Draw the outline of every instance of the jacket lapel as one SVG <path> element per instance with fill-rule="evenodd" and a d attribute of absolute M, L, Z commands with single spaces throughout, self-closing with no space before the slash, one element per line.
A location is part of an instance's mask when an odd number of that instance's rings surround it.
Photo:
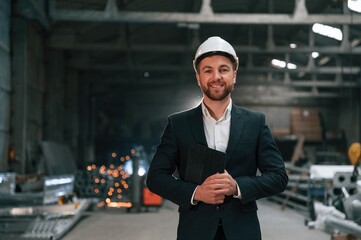
<path fill-rule="evenodd" d="M 245 118 L 242 109 L 233 104 L 232 109 L 231 116 L 231 120 L 230 133 L 229 140 L 226 152 L 227 156 L 227 161 L 230 159 L 233 152 L 236 148 L 239 140 L 241 138 L 245 122 Z M 190 125 L 195 142 L 206 146 L 208 145 L 205 137 L 202 113 L 202 108 L 200 104 L 199 106 L 193 109 L 188 116 L 188 124 Z"/>
<path fill-rule="evenodd" d="M 233 104 L 231 114 L 231 120 L 230 133 L 229 140 L 226 152 L 227 156 L 227 161 L 230 159 L 233 152 L 237 146 L 237 144 L 242 134 L 244 126 L 245 121 L 243 112 L 242 112 L 241 108 L 238 108 L 237 106 Z"/>
<path fill-rule="evenodd" d="M 199 106 L 193 109 L 188 116 L 188 123 L 190 126 L 192 130 L 193 137 L 196 143 L 198 143 L 207 146 L 207 143 L 204 131 L 203 119 L 202 114 L 202 108 L 200 104 Z"/>

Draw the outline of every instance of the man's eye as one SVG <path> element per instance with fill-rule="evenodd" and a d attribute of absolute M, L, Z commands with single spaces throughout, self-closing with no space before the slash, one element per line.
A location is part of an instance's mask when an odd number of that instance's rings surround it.
<path fill-rule="evenodd" d="M 204 73 L 208 73 L 207 74 L 211 73 L 211 70 L 205 70 Z"/>
<path fill-rule="evenodd" d="M 230 71 L 226 68 L 224 68 L 220 70 L 222 71 L 220 72 L 224 72 L 223 73 Z"/>

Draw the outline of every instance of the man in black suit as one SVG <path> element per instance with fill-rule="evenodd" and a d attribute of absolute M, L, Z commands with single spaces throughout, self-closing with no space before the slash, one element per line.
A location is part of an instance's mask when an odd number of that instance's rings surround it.
<path fill-rule="evenodd" d="M 265 122 L 265 116 L 261 113 L 251 111 L 237 106 L 232 103 L 231 96 L 236 80 L 238 65 L 238 59 L 232 46 L 220 37 L 210 37 L 200 45 L 195 55 L 193 65 L 196 72 L 196 78 L 203 95 L 202 103 L 193 109 L 171 115 L 166 126 L 150 166 L 147 179 L 147 185 L 151 191 L 179 205 L 179 221 L 177 233 L 177 240 L 209 240 L 216 239 L 239 240 L 261 240 L 261 233 L 257 213 L 257 206 L 255 200 L 273 195 L 284 191 L 288 181 L 282 157 Z M 217 173 L 208 177 L 203 183 L 199 185 L 184 180 L 185 173 L 189 150 L 193 143 L 202 144 L 216 150 L 226 153 L 225 169 L 223 173 Z M 177 169 L 179 177 L 173 177 Z"/>

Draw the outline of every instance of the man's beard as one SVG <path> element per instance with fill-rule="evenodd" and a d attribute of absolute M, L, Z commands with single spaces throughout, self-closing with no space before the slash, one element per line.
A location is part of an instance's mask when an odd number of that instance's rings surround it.
<path fill-rule="evenodd" d="M 225 85 L 224 89 L 216 89 L 218 90 L 212 89 L 212 91 L 210 86 L 212 83 L 213 82 L 209 83 L 208 82 L 207 86 L 202 85 L 201 88 L 204 94 L 210 99 L 214 101 L 219 101 L 223 100 L 233 91 L 234 87 L 234 85 L 233 84 L 229 85 L 225 83 L 222 83 Z"/>

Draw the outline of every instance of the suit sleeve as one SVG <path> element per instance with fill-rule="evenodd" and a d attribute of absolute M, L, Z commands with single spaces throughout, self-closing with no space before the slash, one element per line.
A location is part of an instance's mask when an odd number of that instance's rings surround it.
<path fill-rule="evenodd" d="M 285 190 L 288 182 L 288 178 L 282 157 L 268 127 L 265 123 L 265 118 L 263 114 L 261 116 L 258 142 L 256 158 L 257 160 L 257 166 L 262 175 L 258 176 L 244 176 L 236 178 L 239 187 L 242 195 L 242 203 L 246 204 L 247 203 L 262 198 L 277 194 Z"/>
<path fill-rule="evenodd" d="M 192 195 L 197 185 L 177 179 L 173 175 L 173 174 L 177 168 L 177 160 L 179 163 L 179 150 L 176 139 L 172 118 L 169 116 L 168 121 L 155 154 L 149 168 L 146 182 L 149 190 L 171 201 L 180 206 L 190 206 Z"/>

